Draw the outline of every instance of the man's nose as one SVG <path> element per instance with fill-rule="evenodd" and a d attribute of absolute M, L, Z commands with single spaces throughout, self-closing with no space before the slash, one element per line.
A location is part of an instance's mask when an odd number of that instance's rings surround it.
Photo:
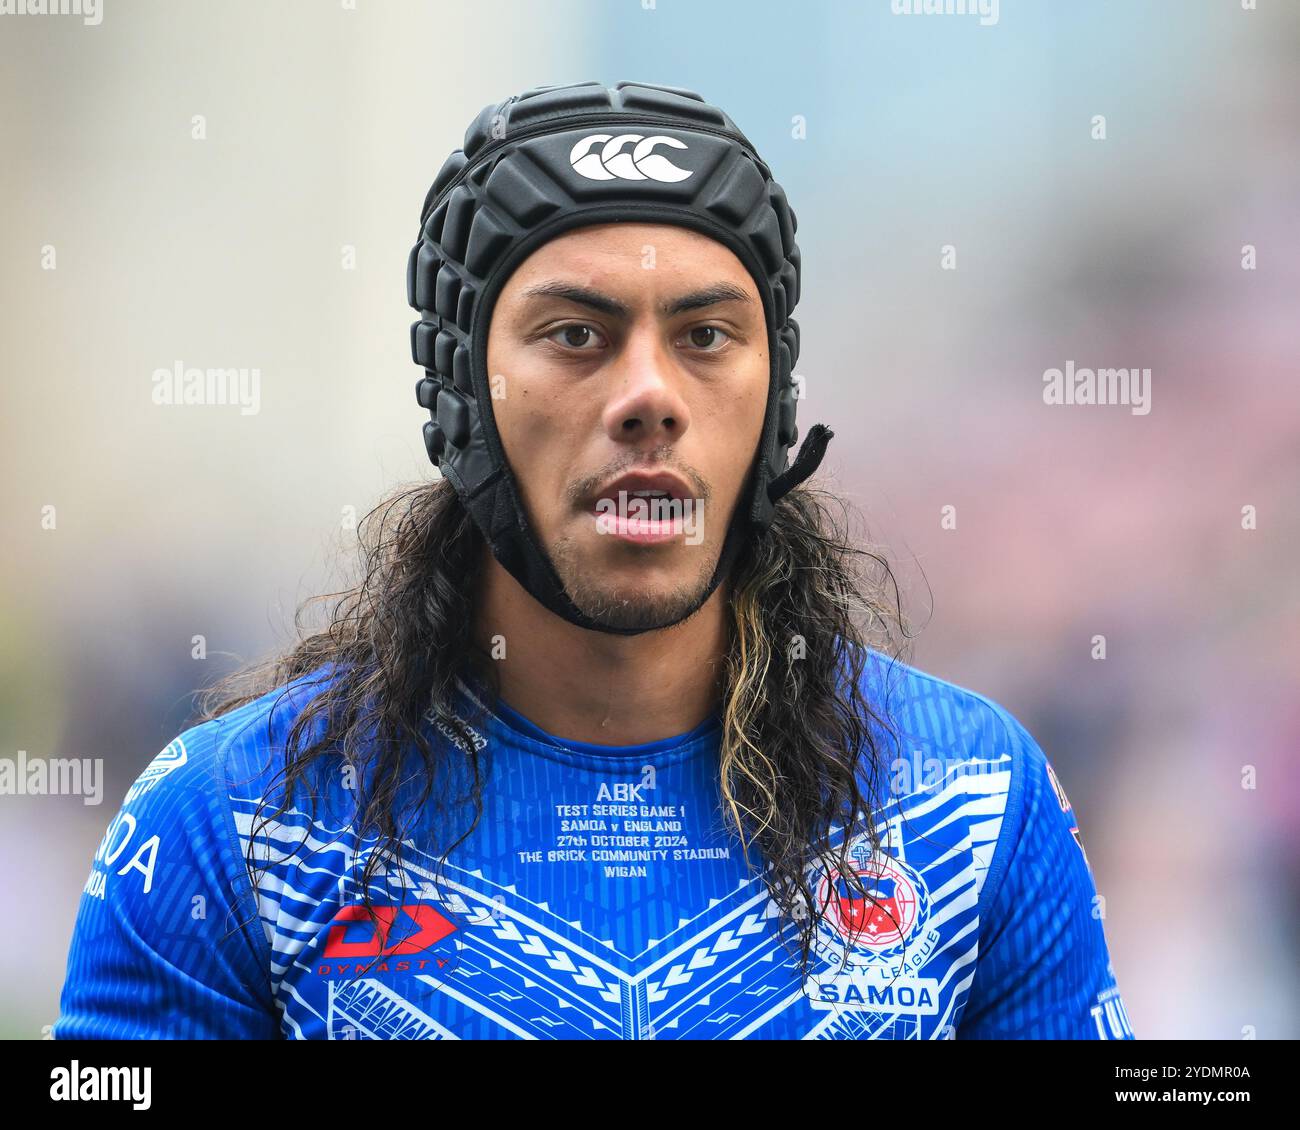
<path fill-rule="evenodd" d="M 675 370 L 674 361 L 656 330 L 644 332 L 637 330 L 630 334 L 617 361 L 609 370 L 611 383 L 603 418 L 607 433 L 615 442 L 643 445 L 648 449 L 680 439 L 690 423 L 689 410 L 679 385 L 684 376 Z"/>

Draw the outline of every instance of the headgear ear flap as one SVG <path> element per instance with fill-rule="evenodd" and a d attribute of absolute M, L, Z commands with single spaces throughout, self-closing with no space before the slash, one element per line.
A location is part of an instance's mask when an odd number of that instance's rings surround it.
<path fill-rule="evenodd" d="M 689 90 L 624 82 L 611 88 L 587 82 L 536 88 L 483 109 L 437 176 L 425 200 L 419 237 L 408 263 L 408 301 L 422 316 L 412 327 L 412 356 L 427 374 L 417 384 L 417 401 L 432 414 L 423 431 L 429 456 L 451 483 L 500 563 L 544 606 L 579 627 L 627 635 L 670 626 L 696 611 L 721 582 L 750 537 L 761 536 L 773 520 L 775 501 L 817 469 L 832 433 L 820 424 L 811 430 L 792 467 L 787 452 L 798 438 L 793 372 L 800 336 L 791 312 L 799 297 L 800 263 L 794 211 L 753 146 L 726 114 Z M 671 622 L 630 630 L 591 619 L 574 605 L 529 523 L 497 430 L 486 363 L 488 329 L 495 300 L 516 267 L 542 243 L 576 227 L 613 221 L 665 223 L 687 227 L 722 243 L 736 255 L 754 279 L 765 310 L 771 371 L 764 425 L 749 483 L 732 520 L 711 582 L 694 607 Z"/>

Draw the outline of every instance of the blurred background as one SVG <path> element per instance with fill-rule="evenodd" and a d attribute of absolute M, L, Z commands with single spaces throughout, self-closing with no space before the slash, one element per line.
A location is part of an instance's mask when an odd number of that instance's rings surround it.
<path fill-rule="evenodd" d="M 797 212 L 803 261 L 801 421 L 836 428 L 823 471 L 858 506 L 898 572 L 917 628 L 916 665 L 1003 702 L 1039 739 L 1074 803 L 1101 895 L 1116 973 L 1137 1037 L 1299 1036 L 1300 832 L 1300 409 L 1300 5 L 1282 0 L 1001 1 L 995 23 L 973 15 L 896 15 L 889 0 L 544 0 L 109 1 L 97 26 L 74 16 L 0 15 L 0 508 L 0 758 L 104 758 L 103 803 L 69 797 L 0 796 L 0 1037 L 39 1038 L 54 1019 L 77 902 L 94 852 L 130 781 L 187 722 L 193 689 L 289 640 L 295 605 L 338 581 L 356 537 L 349 523 L 399 484 L 429 478 L 409 347 L 405 264 L 431 180 L 482 106 L 539 84 L 627 79 L 687 87 L 727 110 L 771 165 Z M 260 368 L 261 410 L 153 404 L 153 371 L 175 366 Z M 1045 405 L 1043 373 L 1066 366 L 1150 368 L 1151 408 Z"/>

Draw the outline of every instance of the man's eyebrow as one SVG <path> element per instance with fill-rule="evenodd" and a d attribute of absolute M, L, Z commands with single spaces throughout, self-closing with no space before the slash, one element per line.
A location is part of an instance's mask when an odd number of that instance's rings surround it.
<path fill-rule="evenodd" d="M 558 298 L 589 307 L 605 314 L 626 319 L 632 312 L 627 305 L 599 291 L 590 288 L 558 281 L 548 281 L 530 286 L 520 294 L 523 300 L 538 298 Z M 733 301 L 752 303 L 753 299 L 747 292 L 732 283 L 715 284 L 661 303 L 659 309 L 662 314 L 670 317 L 680 313 Z"/>
<path fill-rule="evenodd" d="M 661 304 L 661 312 L 668 316 L 731 301 L 753 304 L 753 300 L 749 294 L 739 287 L 729 283 L 718 283 Z"/>

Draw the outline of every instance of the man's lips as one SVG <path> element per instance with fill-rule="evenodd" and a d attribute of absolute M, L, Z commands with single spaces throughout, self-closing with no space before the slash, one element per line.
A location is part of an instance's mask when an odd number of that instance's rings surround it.
<path fill-rule="evenodd" d="M 689 486 L 680 477 L 668 472 L 632 472 L 619 477 L 602 489 L 593 501 L 590 511 L 595 515 L 597 533 L 637 544 L 651 544 L 675 539 L 685 532 L 685 510 L 694 503 Z"/>
<path fill-rule="evenodd" d="M 639 491 L 655 491 L 664 493 L 674 500 L 690 499 L 693 493 L 689 485 L 681 477 L 670 472 L 630 472 L 618 477 L 599 491 L 593 500 L 593 508 L 602 498 L 617 502 L 621 491 L 629 495 Z"/>

